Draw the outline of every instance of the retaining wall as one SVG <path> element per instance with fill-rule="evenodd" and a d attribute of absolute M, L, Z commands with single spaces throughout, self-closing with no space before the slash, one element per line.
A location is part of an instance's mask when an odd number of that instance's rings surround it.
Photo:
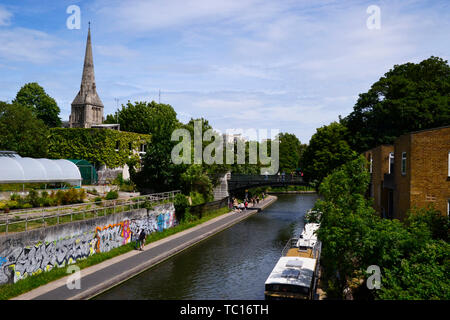
<path fill-rule="evenodd" d="M 15 282 L 28 276 L 51 270 L 55 266 L 61 267 L 100 252 L 106 252 L 135 240 L 140 229 L 145 229 L 147 234 L 172 227 L 177 224 L 174 207 L 172 203 L 155 206 L 151 210 L 143 209 L 136 209 L 131 211 L 90 219 L 52 226 L 4 236 L 0 236 L 0 284 Z"/>

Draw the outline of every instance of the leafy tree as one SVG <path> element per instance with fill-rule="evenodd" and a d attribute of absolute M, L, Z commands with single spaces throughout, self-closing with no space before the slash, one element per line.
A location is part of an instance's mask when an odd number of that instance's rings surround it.
<path fill-rule="evenodd" d="M 310 142 L 304 151 L 301 160 L 303 167 L 305 177 L 309 182 L 317 181 L 319 185 L 322 180 L 335 169 L 350 160 L 354 159 L 358 156 L 350 147 L 347 142 L 348 136 L 348 132 L 345 126 L 336 122 L 335 122 L 317 129 L 316 133 L 311 137 Z"/>
<path fill-rule="evenodd" d="M 0 102 L 0 150 L 9 150 L 18 152 L 21 156 L 37 158 L 46 157 L 47 153 L 47 143 L 48 129 L 42 120 L 36 118 L 29 108 L 16 103 L 10 104 L 4 102 Z"/>
<path fill-rule="evenodd" d="M 170 122 L 161 121 L 165 117 L 173 118 L 176 117 L 176 113 L 170 105 L 166 104 L 159 104 L 154 101 L 150 102 L 135 102 L 134 104 L 129 101 L 126 105 L 122 105 L 122 108 L 113 115 L 107 115 L 105 123 L 119 123 L 122 131 L 150 134 L 169 134 L 169 139 L 172 132 L 170 128 L 163 127 Z"/>
<path fill-rule="evenodd" d="M 300 158 L 302 150 L 302 145 L 298 139 L 294 134 L 284 133 L 280 133 L 278 139 L 279 137 L 279 172 L 291 172 L 297 169 L 300 162 Z"/>
<path fill-rule="evenodd" d="M 343 165 L 325 178 L 319 188 L 322 198 L 316 202 L 315 209 L 321 212 L 318 236 L 323 244 L 321 263 L 324 269 L 323 279 L 327 286 L 327 295 L 331 298 L 344 298 L 344 288 L 351 288 L 355 298 L 376 299 L 448 299 L 450 295 L 450 281 L 448 277 L 450 269 L 449 259 L 450 249 L 448 243 L 442 239 L 447 236 L 448 223 L 443 222 L 448 219 L 433 209 L 413 210 L 405 225 L 397 220 L 382 219 L 374 213 L 371 202 L 364 197 L 369 181 L 364 159 L 360 157 Z M 381 289 L 370 291 L 365 287 L 368 276 L 365 272 L 370 265 L 378 265 L 381 270 Z"/>
<path fill-rule="evenodd" d="M 170 139 L 173 131 L 181 126 L 181 125 L 176 117 L 176 113 L 170 105 L 152 103 L 148 104 L 144 102 L 143 105 L 151 105 L 151 143 L 147 146 L 147 150 L 142 162 L 142 168 L 138 173 L 132 167 L 130 174 L 132 180 L 140 190 L 165 191 L 179 189 L 181 185 L 181 175 L 186 169 L 186 165 L 183 164 L 177 165 L 172 162 L 171 156 L 171 152 L 176 143 Z"/>
<path fill-rule="evenodd" d="M 38 119 L 40 119 L 49 127 L 61 127 L 61 119 L 59 118 L 60 110 L 55 100 L 47 94 L 43 88 L 37 83 L 27 83 L 19 90 L 13 103 L 16 103 L 28 107 Z"/>
<path fill-rule="evenodd" d="M 433 56 L 417 64 L 413 63 L 407 63 L 395 66 L 375 83 L 371 87 L 369 91 L 360 95 L 352 113 L 340 121 L 349 129 L 349 141 L 351 146 L 360 153 L 381 144 L 390 144 L 400 135 L 413 131 L 442 126 L 450 125 L 450 67 L 446 61 Z"/>

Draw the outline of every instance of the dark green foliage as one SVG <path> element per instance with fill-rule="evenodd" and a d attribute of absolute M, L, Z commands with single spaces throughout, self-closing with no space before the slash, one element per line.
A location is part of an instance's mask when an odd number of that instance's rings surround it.
<path fill-rule="evenodd" d="M 117 191 L 113 190 L 112 190 L 110 191 L 106 194 L 106 195 L 105 199 L 108 200 L 113 200 L 118 199 L 118 195 L 119 196 Z"/>
<path fill-rule="evenodd" d="M 185 195 L 184 195 L 180 193 L 175 196 L 174 204 L 177 221 L 181 221 L 184 219 L 186 211 L 189 207 L 189 203 Z"/>
<path fill-rule="evenodd" d="M 305 147 L 305 145 L 302 145 L 298 139 L 294 134 L 284 133 L 280 133 L 278 138 L 279 140 L 279 171 L 289 173 L 295 171 L 299 166 L 300 162 L 300 158 Z"/>
<path fill-rule="evenodd" d="M 318 236 L 323 243 L 321 262 L 324 269 L 323 280 L 326 284 L 327 295 L 331 298 L 343 298 L 345 288 L 350 286 L 356 299 L 361 298 L 363 292 L 366 299 L 450 299 L 450 281 L 448 277 L 450 270 L 450 249 L 448 243 L 442 239 L 448 236 L 448 219 L 439 212 L 432 209 L 413 210 L 405 224 L 397 220 L 381 219 L 374 211 L 371 205 L 371 200 L 367 200 L 364 195 L 368 187 L 369 177 L 363 157 L 345 164 L 324 179 L 319 189 L 323 199 L 317 201 L 314 209 L 321 212 Z M 381 270 L 381 289 L 371 291 L 366 288 L 367 275 L 365 270 L 372 265 L 378 265 Z"/>
<path fill-rule="evenodd" d="M 175 118 L 176 114 L 172 107 L 166 104 L 159 104 L 154 101 L 150 102 L 135 102 L 134 104 L 129 101 L 126 105 L 122 105 L 121 109 L 116 112 L 115 115 L 108 115 L 106 119 L 105 123 L 119 123 L 121 130 L 130 132 L 161 135 L 168 134 L 169 138 L 172 132 L 170 126 L 166 127 L 166 123 L 162 120 L 165 118 Z"/>
<path fill-rule="evenodd" d="M 36 118 L 30 109 L 25 106 L 18 104 L 9 104 L 0 101 L 0 150 L 6 150 L 15 151 L 23 157 L 28 157 L 41 158 L 47 156 L 47 143 L 48 129 L 42 120 Z"/>
<path fill-rule="evenodd" d="M 316 181 L 316 187 L 320 184 L 323 179 L 335 169 L 350 160 L 354 159 L 358 156 L 350 147 L 347 142 L 348 136 L 348 130 L 341 124 L 334 122 L 328 125 L 318 128 L 316 133 L 312 137 L 302 156 L 301 160 L 305 179 L 310 182 Z"/>
<path fill-rule="evenodd" d="M 49 127 L 61 127 L 61 120 L 59 117 L 60 109 L 57 104 L 55 100 L 49 96 L 41 86 L 37 83 L 27 83 L 19 90 L 13 103 L 17 103 L 30 109 L 35 116 L 40 119 Z"/>
<path fill-rule="evenodd" d="M 372 85 L 369 91 L 360 95 L 353 112 L 341 121 L 349 130 L 349 143 L 357 152 L 362 152 L 382 144 L 392 144 L 394 139 L 403 134 L 414 131 L 430 128 L 450 125 L 450 67 L 445 60 L 435 57 L 431 57 L 419 63 L 407 63 L 400 65 L 396 65 L 378 81 Z"/>
<path fill-rule="evenodd" d="M 105 164 L 108 168 L 116 168 L 124 165 L 132 159 L 138 158 L 138 155 L 133 153 L 133 150 L 139 150 L 142 144 L 148 144 L 150 140 L 150 136 L 148 135 L 112 130 L 86 129 L 82 128 L 54 128 L 50 130 L 48 153 L 50 158 L 63 159 L 84 159 L 98 166 Z"/>

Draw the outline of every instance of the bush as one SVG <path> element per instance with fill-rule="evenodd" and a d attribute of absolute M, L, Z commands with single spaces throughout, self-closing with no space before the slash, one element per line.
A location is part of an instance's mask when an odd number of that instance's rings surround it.
<path fill-rule="evenodd" d="M 186 209 L 190 208 L 189 207 L 189 203 L 188 200 L 186 196 L 180 193 L 175 196 L 174 204 L 175 210 L 175 214 L 178 221 L 180 221 L 184 219 L 186 213 Z"/>
<path fill-rule="evenodd" d="M 96 197 L 94 200 L 94 202 L 101 202 L 103 200 L 102 197 Z"/>
<path fill-rule="evenodd" d="M 108 192 L 106 196 L 106 200 L 113 200 L 118 199 L 118 192 L 114 190 L 112 190 Z"/>

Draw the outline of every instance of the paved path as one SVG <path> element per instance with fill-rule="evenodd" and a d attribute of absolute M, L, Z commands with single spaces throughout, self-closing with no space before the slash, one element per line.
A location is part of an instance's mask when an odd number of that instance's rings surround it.
<path fill-rule="evenodd" d="M 80 289 L 68 289 L 66 284 L 68 280 L 69 276 L 60 279 L 42 286 L 13 299 L 16 300 L 28 300 L 32 299 L 45 300 L 58 300 L 87 299 L 131 278 L 141 272 L 163 261 L 177 253 L 243 220 L 261 210 L 276 201 L 277 196 L 268 196 L 265 200 L 260 202 L 256 207 L 239 213 L 231 212 L 212 219 L 202 224 L 175 234 L 145 246 L 143 251 L 134 250 L 85 269 L 81 269 Z"/>

